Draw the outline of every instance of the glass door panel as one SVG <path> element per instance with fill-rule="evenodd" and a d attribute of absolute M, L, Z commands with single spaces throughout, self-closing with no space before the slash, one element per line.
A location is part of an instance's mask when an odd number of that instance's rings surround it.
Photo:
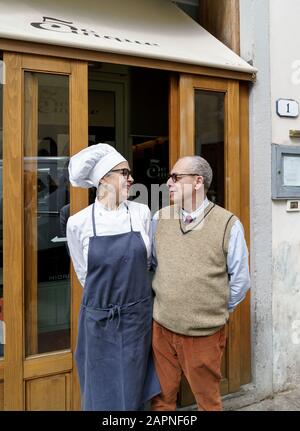
<path fill-rule="evenodd" d="M 195 154 L 204 157 L 210 164 L 213 171 L 213 179 L 212 184 L 208 193 L 208 198 L 219 205 L 224 206 L 225 200 L 224 191 L 225 193 L 224 180 L 224 138 L 225 134 L 224 127 L 224 107 L 225 93 L 202 90 L 195 90 Z"/>
<path fill-rule="evenodd" d="M 70 209 L 70 202 L 68 173 L 69 151 L 69 76 L 32 72 L 25 71 L 25 102 L 24 171 L 24 204 L 25 248 L 24 252 L 25 296 L 25 340 L 26 356 L 70 348 L 70 262 L 66 242 L 66 223 Z"/>
<path fill-rule="evenodd" d="M 89 90 L 88 94 L 89 98 L 89 146 L 98 143 L 107 143 L 115 147 L 116 145 L 115 109 L 115 93 L 112 91 L 105 91 L 97 89 Z"/>
<path fill-rule="evenodd" d="M 106 143 L 113 146 L 129 160 L 131 159 L 131 153 L 128 149 L 128 142 L 126 114 L 127 116 L 125 98 L 126 90 L 125 77 L 124 80 L 119 76 L 120 81 L 114 81 L 116 76 L 109 74 L 103 74 L 99 76 L 95 71 L 97 63 L 89 65 L 88 92 L 88 146 L 100 143 Z M 95 200 L 96 190 L 93 188 L 89 190 L 89 204 Z"/>
<path fill-rule="evenodd" d="M 94 76 L 91 76 L 91 69 L 88 84 L 88 121 L 89 145 L 100 143 L 107 143 L 113 146 L 128 158 L 127 137 L 127 129 L 125 107 L 125 84 L 121 82 L 113 82 L 97 80 Z"/>

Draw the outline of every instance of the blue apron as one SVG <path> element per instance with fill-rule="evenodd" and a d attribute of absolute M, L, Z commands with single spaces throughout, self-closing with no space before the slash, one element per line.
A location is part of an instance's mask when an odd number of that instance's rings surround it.
<path fill-rule="evenodd" d="M 78 340 L 75 355 L 80 382 L 83 410 L 106 411 L 121 410 L 139 410 L 145 402 L 160 392 L 160 387 L 153 363 L 151 345 L 152 308 L 153 301 L 152 291 L 147 270 L 147 251 L 140 232 L 133 231 L 130 213 L 128 208 L 131 232 L 108 236 L 97 236 L 95 222 L 95 204 L 92 209 L 93 236 L 89 239 L 88 262 L 87 274 L 79 318 Z"/>

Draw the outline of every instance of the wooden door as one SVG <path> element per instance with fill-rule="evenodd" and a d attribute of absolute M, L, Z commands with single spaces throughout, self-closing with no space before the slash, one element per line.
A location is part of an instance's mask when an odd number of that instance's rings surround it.
<path fill-rule="evenodd" d="M 213 182 L 208 195 L 209 199 L 226 208 L 238 216 L 244 225 L 246 238 L 249 247 L 249 195 L 248 124 L 248 85 L 235 80 L 228 79 L 201 77 L 193 75 L 182 74 L 178 76 L 173 76 L 171 80 L 170 103 L 170 116 L 171 144 L 173 151 L 170 160 L 172 166 L 178 157 L 196 154 L 206 158 L 211 164 L 214 174 Z M 230 317 L 227 327 L 228 340 L 222 366 L 223 379 L 221 385 L 222 394 L 238 391 L 241 385 L 250 382 L 250 304 L 249 295 Z M 194 400 L 187 382 L 184 378 L 181 387 L 179 403 L 183 406 L 192 404 Z"/>
<path fill-rule="evenodd" d="M 70 263 L 65 238 L 65 225 L 62 216 L 76 211 L 87 205 L 88 197 L 86 191 L 76 190 L 76 200 L 69 188 L 68 175 L 68 161 L 70 156 L 85 147 L 88 140 L 87 89 L 87 63 L 83 62 L 11 53 L 4 53 L 7 80 L 4 90 L 4 154 L 3 158 L 4 220 L 4 284 L 6 335 L 4 370 L 4 410 L 68 410 L 80 408 L 79 389 L 73 356 L 77 331 L 77 319 L 82 290 L 74 274 L 70 272 Z"/>

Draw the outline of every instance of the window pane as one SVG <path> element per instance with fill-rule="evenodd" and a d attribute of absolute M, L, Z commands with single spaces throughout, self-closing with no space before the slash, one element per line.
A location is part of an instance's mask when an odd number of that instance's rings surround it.
<path fill-rule="evenodd" d="M 213 172 L 213 179 L 212 184 L 208 193 L 208 199 L 224 207 L 224 118 L 224 93 L 220 93 L 211 91 L 195 90 L 195 153 L 206 159 L 211 165 Z"/>
<path fill-rule="evenodd" d="M 66 221 L 69 214 L 69 189 L 68 172 L 69 150 L 69 78 L 65 76 L 25 72 L 25 138 L 24 171 L 25 263 L 25 283 L 26 355 L 30 355 L 70 348 L 70 262 L 66 242 Z"/>

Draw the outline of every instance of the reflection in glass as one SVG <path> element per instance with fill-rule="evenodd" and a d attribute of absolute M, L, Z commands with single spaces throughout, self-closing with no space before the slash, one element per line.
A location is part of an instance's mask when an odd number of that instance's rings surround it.
<path fill-rule="evenodd" d="M 213 179 L 211 187 L 208 193 L 208 199 L 224 207 L 224 93 L 201 90 L 195 90 L 195 154 L 204 157 L 210 164 L 213 171 Z"/>
<path fill-rule="evenodd" d="M 147 199 L 144 201 L 138 192 L 132 196 L 137 196 L 139 202 L 141 202 L 149 206 L 153 214 L 168 203 L 168 199 L 169 195 L 168 190 L 165 184 L 168 178 L 169 166 L 169 140 L 167 136 L 150 137 L 140 136 L 142 137 L 134 136 L 132 137 L 133 147 L 133 159 L 134 179 L 137 184 L 143 184 L 148 190 Z M 160 187 L 160 194 L 157 193 L 155 187 Z M 131 192 L 133 192 L 135 186 L 133 186 Z"/>
<path fill-rule="evenodd" d="M 162 207 L 169 204 L 169 194 L 165 183 L 166 183 L 169 170 L 169 128 L 168 113 L 169 95 L 168 90 L 170 77 L 168 72 L 137 67 L 131 69 L 130 86 L 130 135 L 132 146 L 132 166 L 135 183 L 131 191 L 133 200 L 136 195 L 137 201 L 148 205 L 153 214 Z M 139 184 L 146 186 L 148 193 L 148 197 L 143 198 L 143 192 L 135 191 L 135 185 Z"/>
<path fill-rule="evenodd" d="M 3 314 L 4 316 L 3 309 L 3 192 L 2 169 L 2 161 L 3 155 L 2 157 L 3 141 L 3 84 L 0 78 L 0 358 L 4 356 L 4 319 Z M 0 76 L 1 79 L 1 73 Z"/>
<path fill-rule="evenodd" d="M 89 120 L 89 145 L 101 142 L 103 143 L 107 143 L 114 146 L 116 145 L 115 116 L 115 94 L 111 91 L 103 91 L 94 89 L 88 91 Z"/>
<path fill-rule="evenodd" d="M 115 93 L 112 91 L 106 91 L 93 88 L 94 89 L 89 88 L 88 95 L 88 138 L 89 140 L 88 145 L 94 145 L 98 143 L 107 143 L 115 147 L 116 147 L 116 126 L 115 122 L 116 114 L 116 106 Z M 89 188 L 89 202 L 90 204 L 94 202 L 96 195 L 96 188 Z"/>
<path fill-rule="evenodd" d="M 152 70 L 145 68 L 99 63 L 90 63 L 88 70 L 88 123 L 89 145 L 101 142 L 105 142 L 114 146 L 128 161 L 133 172 L 134 184 L 131 190 L 131 195 L 129 199 L 144 203 L 150 206 L 153 212 L 160 208 L 163 200 L 161 195 L 152 203 L 151 185 L 158 186 L 166 182 L 169 169 L 168 112 L 169 94 L 168 96 L 169 73 L 164 71 Z M 95 199 L 95 189 L 91 188 L 89 192 L 89 203 Z"/>
<path fill-rule="evenodd" d="M 69 78 L 65 76 L 25 72 L 25 136 L 24 159 L 24 206 L 25 240 L 24 260 L 25 268 L 25 285 L 26 355 L 31 355 L 70 348 L 70 276 L 69 272 L 70 262 L 66 244 L 66 222 L 69 215 L 69 191 L 68 172 L 69 150 Z"/>

